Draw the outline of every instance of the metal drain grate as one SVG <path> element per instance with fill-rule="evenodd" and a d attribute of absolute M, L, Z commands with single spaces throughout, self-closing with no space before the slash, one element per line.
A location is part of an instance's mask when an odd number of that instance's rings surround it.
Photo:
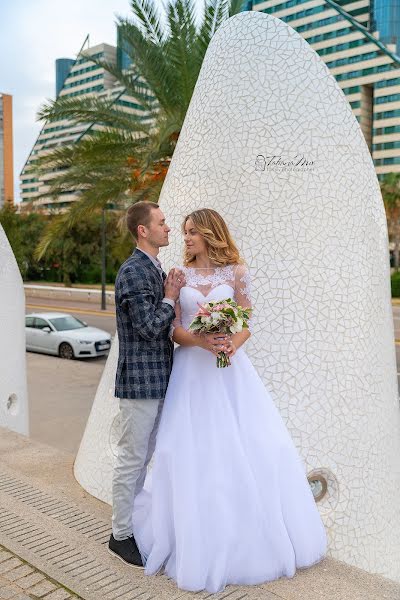
<path fill-rule="evenodd" d="M 0 531 L 2 540 L 16 543 L 36 555 L 41 563 L 45 563 L 47 567 L 52 566 L 59 572 L 67 576 L 69 586 L 85 597 L 88 591 L 96 594 L 98 598 L 113 600 L 117 598 L 125 600 L 134 600 L 140 596 L 142 600 L 151 600 L 153 597 L 131 581 L 122 579 L 120 574 L 104 566 L 96 559 L 64 542 L 37 526 L 30 523 L 2 506 L 0 520 Z"/>
<path fill-rule="evenodd" d="M 77 505 L 53 498 L 43 491 L 36 489 L 31 485 L 17 479 L 3 472 L 0 472 L 0 492 L 9 495 L 13 498 L 35 509 L 68 527 L 79 532 L 83 535 L 91 539 L 105 543 L 107 542 L 110 534 L 110 524 L 101 521 L 89 514 L 81 510 Z"/>

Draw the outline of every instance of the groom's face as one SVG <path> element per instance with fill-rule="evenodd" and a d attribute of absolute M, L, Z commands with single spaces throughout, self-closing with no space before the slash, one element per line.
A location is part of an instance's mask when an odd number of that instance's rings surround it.
<path fill-rule="evenodd" d="M 146 228 L 147 232 L 147 240 L 152 246 L 157 248 L 167 246 L 169 243 L 169 239 L 168 235 L 170 231 L 170 229 L 166 223 L 165 217 L 163 213 L 160 208 L 151 210 L 151 219 L 148 227 Z"/>

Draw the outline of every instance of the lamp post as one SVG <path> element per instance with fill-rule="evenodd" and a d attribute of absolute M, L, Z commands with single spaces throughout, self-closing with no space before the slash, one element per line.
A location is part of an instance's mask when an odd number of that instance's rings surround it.
<path fill-rule="evenodd" d="M 101 243 L 101 257 L 102 261 L 101 270 L 101 310 L 106 310 L 106 218 L 105 211 L 105 206 L 102 210 L 102 220 Z"/>

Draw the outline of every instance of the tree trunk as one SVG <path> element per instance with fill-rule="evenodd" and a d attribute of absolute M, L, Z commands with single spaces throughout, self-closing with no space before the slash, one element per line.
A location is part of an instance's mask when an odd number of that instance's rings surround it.
<path fill-rule="evenodd" d="M 399 258 L 400 242 L 400 238 L 399 234 L 396 234 L 394 242 L 394 268 L 396 272 L 399 270 Z"/>
<path fill-rule="evenodd" d="M 71 282 L 70 275 L 67 271 L 63 271 L 63 283 L 65 287 L 71 287 Z"/>

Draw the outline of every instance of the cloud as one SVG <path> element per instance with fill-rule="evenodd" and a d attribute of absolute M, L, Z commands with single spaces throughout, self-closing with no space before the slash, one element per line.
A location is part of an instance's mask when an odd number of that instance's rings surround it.
<path fill-rule="evenodd" d="M 93 0 L 36 0 L 13 0 L 13 2 L 0 2 L 0 54 L 2 61 L 0 76 L 0 92 L 13 94 L 15 198 L 19 200 L 19 174 L 40 131 L 42 125 L 36 121 L 36 114 L 39 107 L 47 98 L 55 98 L 55 59 L 65 57 L 75 58 L 87 34 L 90 36 L 90 46 L 102 43 L 116 44 L 116 15 L 130 16 L 130 0 L 109 0 L 105 1 Z"/>

